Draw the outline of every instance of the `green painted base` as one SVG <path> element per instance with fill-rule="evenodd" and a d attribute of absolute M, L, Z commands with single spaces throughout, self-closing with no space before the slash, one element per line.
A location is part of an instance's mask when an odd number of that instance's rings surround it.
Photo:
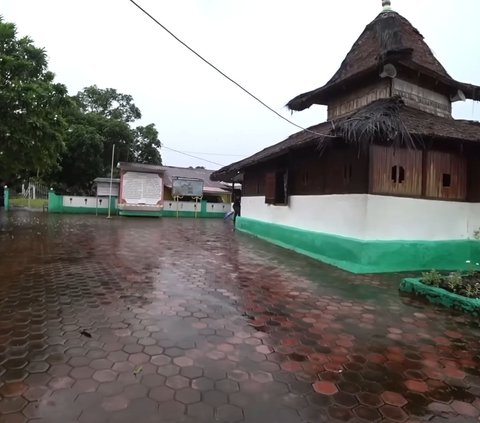
<path fill-rule="evenodd" d="M 480 255 L 480 241 L 474 240 L 428 241 L 388 241 L 362 240 L 334 235 L 309 231 L 287 226 L 264 222 L 240 216 L 237 220 L 237 229 L 294 251 L 354 273 L 377 273 L 424 270 L 468 270 L 466 260 L 477 260 Z"/>
<path fill-rule="evenodd" d="M 119 210 L 118 213 L 120 216 L 133 217 L 161 217 L 162 215 L 162 211 L 141 211 L 123 210 Z"/>
<path fill-rule="evenodd" d="M 108 209 L 98 209 L 87 207 L 66 207 L 64 206 L 60 209 L 47 210 L 51 213 L 75 214 L 89 214 L 108 215 Z M 113 215 L 117 214 L 116 210 L 111 210 L 111 214 Z"/>
<path fill-rule="evenodd" d="M 402 281 L 399 289 L 403 292 L 424 296 L 430 303 L 439 304 L 449 308 L 459 309 L 472 314 L 476 316 L 480 316 L 480 299 L 467 298 L 438 287 L 435 287 L 423 284 L 420 279 L 414 278 L 407 278 Z"/>
<path fill-rule="evenodd" d="M 216 213 L 208 212 L 210 213 L 204 212 L 198 212 L 196 216 L 198 218 L 222 218 L 226 215 L 223 213 Z M 195 214 L 194 212 L 186 211 L 179 211 L 178 213 L 178 217 L 181 218 L 195 218 Z M 162 217 L 177 217 L 177 211 L 165 210 L 162 213 Z"/>

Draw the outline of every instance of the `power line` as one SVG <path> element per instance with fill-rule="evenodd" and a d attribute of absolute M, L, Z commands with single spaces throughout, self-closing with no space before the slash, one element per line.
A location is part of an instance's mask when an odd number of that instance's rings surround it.
<path fill-rule="evenodd" d="M 168 147 L 163 144 L 162 144 L 161 148 L 165 148 L 166 149 L 177 153 L 182 154 L 186 156 L 200 160 L 213 164 L 224 167 L 226 165 L 222 164 L 212 161 L 206 159 L 193 155 L 174 149 Z"/>
<path fill-rule="evenodd" d="M 247 94 L 276 115 L 285 121 L 294 126 L 305 131 L 319 136 L 335 138 L 335 136 L 327 134 L 321 134 L 299 125 L 285 117 L 269 106 L 259 98 L 252 93 L 222 71 L 188 45 L 167 28 L 148 12 L 137 3 L 133 0 L 128 0 L 159 26 L 181 44 L 205 63 L 211 67 Z"/>
<path fill-rule="evenodd" d="M 235 154 L 217 153 L 203 152 L 187 151 L 183 151 L 184 153 L 197 154 L 203 155 L 218 156 L 237 157 L 245 157 L 248 155 L 246 154 Z"/>

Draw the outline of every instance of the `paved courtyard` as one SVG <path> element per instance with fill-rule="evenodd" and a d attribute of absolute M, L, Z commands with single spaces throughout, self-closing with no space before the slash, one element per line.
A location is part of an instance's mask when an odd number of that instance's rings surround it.
<path fill-rule="evenodd" d="M 473 319 L 425 304 L 416 299 L 399 295 L 397 288 L 401 275 L 377 276 L 353 276 L 231 230 L 231 224 L 216 220 L 144 219 L 56 215 L 42 213 L 12 212 L 8 215 L 0 211 L 0 423 L 35 422 L 247 422 L 256 423 L 416 421 L 451 422 L 477 422 L 480 415 L 480 331 Z"/>

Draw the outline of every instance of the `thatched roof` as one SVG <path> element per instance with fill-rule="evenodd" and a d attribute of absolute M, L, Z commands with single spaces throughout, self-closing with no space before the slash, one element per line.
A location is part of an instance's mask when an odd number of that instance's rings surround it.
<path fill-rule="evenodd" d="M 480 122 L 475 122 L 441 117 L 406 106 L 399 96 L 386 99 L 377 100 L 358 110 L 353 114 L 335 121 L 328 121 L 291 135 L 283 141 L 267 148 L 247 158 L 224 167 L 213 173 L 210 179 L 228 181 L 246 168 L 283 155 L 293 150 L 310 146 L 318 146 L 320 150 L 332 143 L 341 142 L 366 147 L 373 143 L 393 144 L 410 148 L 421 148 L 425 140 L 440 140 L 458 142 L 480 143 Z"/>
<path fill-rule="evenodd" d="M 287 103 L 287 107 L 291 110 L 298 111 L 304 110 L 314 104 L 327 104 L 328 100 L 337 93 L 340 87 L 347 86 L 371 75 L 379 75 L 384 64 L 388 63 L 397 64 L 421 73 L 440 82 L 454 94 L 460 89 L 468 99 L 480 100 L 480 87 L 473 85 L 459 82 L 451 78 L 425 42 L 420 32 L 406 19 L 394 11 L 386 11 L 379 14 L 365 29 L 346 56 L 339 69 L 329 81 L 323 87 L 299 95 Z"/>

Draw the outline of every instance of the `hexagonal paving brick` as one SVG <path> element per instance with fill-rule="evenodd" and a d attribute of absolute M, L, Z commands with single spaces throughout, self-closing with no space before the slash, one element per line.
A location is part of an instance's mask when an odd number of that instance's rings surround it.
<path fill-rule="evenodd" d="M 244 418 L 242 409 L 234 405 L 226 404 L 227 405 L 222 405 L 216 408 L 215 413 L 215 419 L 222 421 L 232 423 L 241 421 Z"/>
<path fill-rule="evenodd" d="M 183 388 L 185 389 L 177 390 L 175 393 L 175 399 L 180 402 L 186 404 L 193 404 L 199 402 L 201 398 L 200 392 L 191 388 Z"/>
<path fill-rule="evenodd" d="M 20 396 L 27 391 L 28 387 L 29 386 L 22 382 L 15 382 L 11 383 L 7 383 L 0 387 L 0 399 L 1 397 L 2 396 L 7 398 L 10 397 L 15 397 Z"/>
<path fill-rule="evenodd" d="M 162 386 L 164 385 L 166 380 L 165 376 L 157 374 L 151 374 L 147 375 L 142 376 L 142 382 L 145 386 L 153 388 L 154 387 Z"/>
<path fill-rule="evenodd" d="M 181 389 L 189 386 L 190 383 L 188 379 L 184 377 L 179 375 L 174 375 L 176 376 L 171 376 L 167 378 L 165 384 L 171 388 L 174 389 Z"/>
<path fill-rule="evenodd" d="M 385 405 L 379 408 L 382 415 L 386 418 L 392 421 L 399 422 L 403 422 L 403 421 L 407 420 L 408 416 L 404 411 L 402 408 L 393 406 L 391 405 Z"/>
<path fill-rule="evenodd" d="M 13 398 L 5 398 L 0 401 L 0 415 L 5 414 L 11 414 L 19 412 L 27 405 L 27 401 L 24 398 L 20 397 L 15 397 Z"/>
<path fill-rule="evenodd" d="M 214 408 L 208 404 L 200 403 L 196 403 L 194 404 L 188 405 L 187 410 L 187 415 L 192 416 L 195 420 L 202 421 L 213 421 L 214 415 Z"/>
<path fill-rule="evenodd" d="M 163 366 L 168 364 L 171 363 L 171 358 L 165 355 L 156 355 L 151 358 L 151 362 L 156 365 L 159 366 Z"/>
<path fill-rule="evenodd" d="M 407 404 L 407 400 L 400 394 L 394 392 L 388 391 L 384 391 L 381 395 L 382 400 L 387 404 L 393 406 L 402 407 Z"/>
<path fill-rule="evenodd" d="M 177 375 L 180 373 L 180 369 L 178 366 L 171 364 L 167 364 L 169 365 L 165 365 L 158 368 L 157 372 L 162 375 L 167 377 Z"/>
<path fill-rule="evenodd" d="M 199 377 L 201 378 L 193 379 L 192 382 L 192 388 L 196 389 L 200 391 L 206 391 L 213 390 L 214 386 L 214 381 L 208 378 L 204 377 Z"/>
<path fill-rule="evenodd" d="M 338 392 L 338 388 L 337 387 L 334 383 L 328 381 L 322 380 L 324 381 L 320 381 L 316 382 L 312 385 L 315 392 L 325 395 L 332 395 Z"/>
<path fill-rule="evenodd" d="M 182 367 L 180 371 L 180 374 L 190 379 L 195 379 L 201 377 L 203 374 L 203 370 L 201 367 L 193 366 L 188 366 L 186 367 Z"/>
<path fill-rule="evenodd" d="M 406 386 L 411 391 L 423 393 L 428 391 L 429 390 L 428 386 L 424 381 L 412 380 L 408 380 L 404 382 Z"/>
<path fill-rule="evenodd" d="M 87 379 L 91 377 L 94 374 L 95 370 L 88 366 L 84 366 L 82 367 L 77 367 L 72 369 L 70 373 L 70 376 L 75 379 Z"/>
<path fill-rule="evenodd" d="M 183 404 L 173 400 L 160 403 L 158 407 L 158 413 L 164 420 L 169 421 L 169 420 L 174 421 L 179 421 L 186 412 L 186 406 Z"/>
<path fill-rule="evenodd" d="M 122 410 L 128 407 L 130 401 L 129 400 L 126 396 L 122 395 L 118 395 L 116 396 L 108 397 L 103 400 L 101 405 L 104 410 L 111 412 L 111 411 L 115 411 Z"/>
<path fill-rule="evenodd" d="M 480 414 L 480 410 L 479 410 L 472 405 L 468 403 L 462 401 L 454 400 L 450 405 L 456 412 L 464 416 L 475 417 L 479 416 Z"/>
<path fill-rule="evenodd" d="M 142 353 L 134 353 L 136 354 L 131 354 L 128 359 L 128 361 L 133 363 L 134 365 L 138 365 L 143 364 L 149 362 L 151 357 L 149 355 Z"/>
<path fill-rule="evenodd" d="M 174 396 L 175 391 L 165 386 L 160 386 L 162 387 L 158 387 L 151 389 L 148 395 L 149 397 L 158 402 L 162 402 L 171 400 L 175 397 Z"/>
<path fill-rule="evenodd" d="M 217 407 L 227 403 L 228 401 L 228 397 L 226 393 L 219 391 L 208 391 L 203 393 L 202 398 L 203 401 L 213 406 Z"/>
<path fill-rule="evenodd" d="M 239 391 L 239 387 L 238 383 L 232 380 L 226 379 L 225 379 L 215 382 L 215 389 L 227 393 L 231 393 Z"/>
<path fill-rule="evenodd" d="M 113 362 L 107 359 L 103 358 L 99 359 L 93 359 L 89 366 L 93 369 L 97 370 L 101 370 L 108 369 L 112 368 L 113 364 Z"/>
<path fill-rule="evenodd" d="M 374 394 L 366 392 L 362 392 L 356 395 L 360 403 L 371 407 L 379 407 L 384 404 L 383 403 L 383 402 L 379 395 Z"/>
<path fill-rule="evenodd" d="M 363 421 L 370 422 L 375 422 L 379 421 L 382 417 L 378 411 L 374 408 L 367 407 L 362 405 L 359 406 L 353 409 L 353 413 Z"/>
<path fill-rule="evenodd" d="M 114 381 L 117 377 L 117 373 L 109 369 L 104 369 L 106 370 L 97 370 L 93 375 L 93 379 L 94 379 L 99 382 L 109 382 Z"/>

